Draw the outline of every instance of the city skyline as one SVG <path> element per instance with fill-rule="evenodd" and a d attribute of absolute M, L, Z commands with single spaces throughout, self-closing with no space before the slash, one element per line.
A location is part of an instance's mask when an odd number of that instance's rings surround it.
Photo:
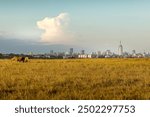
<path fill-rule="evenodd" d="M 87 53 L 86 50 L 83 49 L 78 52 L 72 48 L 71 48 L 67 51 L 61 51 L 61 52 L 59 51 L 57 52 L 53 50 L 51 50 L 47 53 L 33 53 L 32 51 L 28 53 L 20 53 L 22 54 L 14 53 L 8 53 L 10 54 L 4 53 L 0 53 L 0 58 L 10 58 L 15 56 L 19 56 L 32 58 L 45 59 L 77 59 L 94 58 L 150 58 L 150 52 L 145 52 L 145 51 L 141 53 L 137 52 L 136 50 L 132 50 L 132 53 L 125 51 L 124 52 L 124 48 L 120 40 L 120 43 L 118 47 L 118 53 L 113 52 L 110 50 L 101 51 L 97 50 L 96 52 Z"/>
<path fill-rule="evenodd" d="M 41 56 L 46 55 L 47 57 L 47 55 L 49 56 L 54 55 L 58 56 L 60 53 L 61 57 L 62 55 L 65 56 L 73 57 L 75 55 L 85 55 L 89 56 L 94 55 L 94 59 L 95 57 L 100 55 L 102 58 L 102 56 L 107 58 L 116 57 L 126 57 L 124 58 L 129 57 L 129 58 L 132 57 L 150 57 L 150 51 L 147 51 L 139 52 L 134 49 L 129 52 L 130 51 L 126 51 L 126 50 L 122 44 L 121 40 L 118 46 L 117 51 L 118 52 L 115 52 L 109 49 L 103 50 L 105 51 L 100 50 L 92 51 L 90 52 L 85 49 L 86 48 L 78 49 L 80 48 L 75 48 L 71 47 L 66 49 L 67 50 L 61 50 L 61 49 L 57 51 L 53 48 L 47 50 L 49 51 L 47 51 L 40 53 L 36 51 L 35 52 L 33 51 L 29 51 L 25 53 L 14 53 L 16 52 L 4 53 L 0 52 L 0 54 L 4 55 L 2 54 L 10 55 L 8 54 L 12 55 L 10 54 L 19 55 L 43 55 Z"/>
<path fill-rule="evenodd" d="M 150 11 L 149 4 L 150 6 L 150 1 L 146 0 L 141 1 L 137 0 L 128 0 L 124 1 L 116 0 L 96 0 L 92 1 L 80 0 L 73 1 L 61 0 L 51 0 L 47 1 L 35 0 L 37 1 L 31 0 L 22 1 L 16 0 L 11 1 L 9 0 L 0 0 L 0 52 L 6 52 L 25 53 L 29 51 L 46 52 L 53 48 L 57 51 L 61 50 L 65 51 L 69 48 L 73 47 L 74 48 L 85 49 L 90 52 L 91 51 L 102 50 L 100 51 L 110 50 L 117 53 L 116 46 L 120 40 L 125 47 L 125 51 L 130 51 L 135 50 L 139 52 L 150 51 L 150 34 L 149 36 L 150 28 Z"/>

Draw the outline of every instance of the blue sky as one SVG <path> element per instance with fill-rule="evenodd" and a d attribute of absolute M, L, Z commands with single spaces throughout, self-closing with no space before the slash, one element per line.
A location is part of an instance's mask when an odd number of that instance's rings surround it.
<path fill-rule="evenodd" d="M 47 17 L 52 18 L 57 16 L 62 13 L 69 13 L 68 17 L 70 18 L 68 29 L 73 35 L 74 41 L 69 43 L 71 45 L 76 45 L 84 47 L 89 48 L 89 50 L 102 50 L 111 49 L 112 51 L 116 51 L 120 40 L 121 40 L 123 44 L 126 51 L 134 49 L 141 52 L 145 50 L 150 52 L 150 45 L 149 47 L 150 39 L 150 1 L 148 0 L 0 0 L 0 37 L 3 38 L 15 39 L 24 40 L 28 40 L 34 42 L 38 42 L 41 38 L 41 34 L 45 31 L 37 28 L 37 22 L 42 20 Z M 53 45 L 52 41 L 49 45 Z M 58 45 L 62 43 L 57 42 Z"/>

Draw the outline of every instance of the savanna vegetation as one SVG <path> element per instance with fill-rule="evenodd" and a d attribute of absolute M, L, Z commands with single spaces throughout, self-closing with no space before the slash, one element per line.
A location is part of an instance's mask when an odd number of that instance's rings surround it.
<path fill-rule="evenodd" d="M 65 59 L 57 60 L 30 60 L 25 63 L 21 62 L 13 61 L 7 59 L 5 60 L 0 60 L 0 99 L 32 99 L 64 99 L 64 100 L 68 99 L 72 99 L 76 100 L 81 99 L 104 99 L 102 100 L 109 99 L 150 99 L 150 59 L 69 59 L 63 60 Z"/>

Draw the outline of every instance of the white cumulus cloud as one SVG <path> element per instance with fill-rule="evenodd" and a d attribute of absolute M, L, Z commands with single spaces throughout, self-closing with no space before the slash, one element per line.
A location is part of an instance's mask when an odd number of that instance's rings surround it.
<path fill-rule="evenodd" d="M 41 36 L 41 40 L 42 42 L 51 43 L 67 43 L 71 41 L 72 41 L 73 37 L 69 30 L 68 31 L 69 19 L 69 15 L 66 13 L 62 13 L 58 15 L 58 16 L 50 18 L 51 17 L 47 17 L 40 21 L 37 21 L 37 24 L 38 28 L 44 30 L 44 31 Z"/>

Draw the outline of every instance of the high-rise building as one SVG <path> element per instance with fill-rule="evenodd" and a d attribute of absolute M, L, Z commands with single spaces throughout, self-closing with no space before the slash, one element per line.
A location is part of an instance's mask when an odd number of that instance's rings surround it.
<path fill-rule="evenodd" d="M 81 50 L 81 54 L 84 55 L 85 54 L 85 50 Z"/>
<path fill-rule="evenodd" d="M 101 55 L 101 51 L 98 51 L 97 54 L 99 57 Z"/>
<path fill-rule="evenodd" d="M 120 44 L 118 48 L 118 55 L 121 56 L 123 55 L 123 47 L 121 43 L 121 42 L 120 40 Z"/>
<path fill-rule="evenodd" d="M 136 54 L 136 50 L 132 50 L 132 54 Z"/>
<path fill-rule="evenodd" d="M 132 55 L 136 55 L 136 50 L 132 50 Z"/>
<path fill-rule="evenodd" d="M 72 55 L 73 53 L 73 48 L 70 48 L 70 50 L 69 54 Z"/>

